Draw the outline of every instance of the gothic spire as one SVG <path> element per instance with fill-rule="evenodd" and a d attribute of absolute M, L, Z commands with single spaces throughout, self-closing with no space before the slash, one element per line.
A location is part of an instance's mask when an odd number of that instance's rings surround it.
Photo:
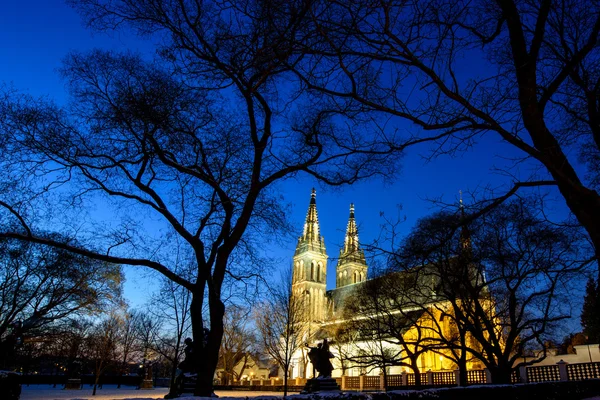
<path fill-rule="evenodd" d="M 365 262 L 364 253 L 359 244 L 358 231 L 355 218 L 354 209 L 354 204 L 350 204 L 350 211 L 343 248 L 340 251 L 340 263 L 343 263 L 347 261 L 355 261 L 363 263 Z"/>
<path fill-rule="evenodd" d="M 316 190 L 313 188 L 304 226 L 302 238 L 305 241 L 311 242 L 320 241 L 320 231 L 318 219 L 318 215 L 316 205 Z"/>
<path fill-rule="evenodd" d="M 350 213 L 346 233 L 344 244 L 344 248 L 343 252 L 348 253 L 356 251 L 359 248 L 358 233 L 354 213 L 354 205 L 352 202 L 350 205 Z"/>
<path fill-rule="evenodd" d="M 311 197 L 304 225 L 302 235 L 299 237 L 296 249 L 296 255 L 306 251 L 314 251 L 326 255 L 324 240 L 323 236 L 321 236 L 316 205 L 316 191 L 313 187 Z"/>

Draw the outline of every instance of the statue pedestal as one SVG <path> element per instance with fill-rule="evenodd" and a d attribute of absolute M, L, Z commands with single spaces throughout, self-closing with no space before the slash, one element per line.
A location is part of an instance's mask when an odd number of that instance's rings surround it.
<path fill-rule="evenodd" d="M 331 378 L 314 378 L 308 380 L 302 392 L 303 393 L 310 393 L 324 391 L 339 391 L 340 388 L 335 379 Z"/>
<path fill-rule="evenodd" d="M 141 382 L 140 387 L 140 389 L 153 389 L 153 380 L 149 379 L 145 379 Z"/>
<path fill-rule="evenodd" d="M 65 385 L 64 389 L 67 390 L 81 390 L 81 379 L 68 379 Z"/>

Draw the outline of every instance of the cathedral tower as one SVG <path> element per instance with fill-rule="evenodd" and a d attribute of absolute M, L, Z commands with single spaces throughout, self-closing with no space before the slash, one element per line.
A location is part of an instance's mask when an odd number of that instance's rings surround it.
<path fill-rule="evenodd" d="M 316 190 L 313 188 L 302 235 L 299 237 L 295 253 L 293 259 L 293 284 L 292 289 L 294 295 L 299 297 L 306 304 L 305 308 L 310 321 L 323 321 L 325 317 L 326 301 L 326 270 L 328 257 L 325 248 L 324 239 L 320 234 L 320 230 L 316 205 Z"/>
<path fill-rule="evenodd" d="M 336 270 L 336 286 L 337 288 L 356 283 L 362 282 L 367 279 L 367 266 L 364 253 L 359 243 L 358 234 L 354 213 L 354 205 L 350 204 L 350 214 L 343 247 L 340 251 L 339 259 Z"/>

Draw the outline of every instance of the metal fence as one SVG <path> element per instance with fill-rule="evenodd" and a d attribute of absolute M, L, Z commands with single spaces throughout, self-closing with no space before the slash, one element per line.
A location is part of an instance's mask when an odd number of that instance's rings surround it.
<path fill-rule="evenodd" d="M 485 384 L 487 379 L 486 373 L 485 370 L 469 370 L 471 371 L 467 371 L 467 384 Z"/>
<path fill-rule="evenodd" d="M 539 382 L 560 381 L 560 373 L 558 365 L 549 365 L 547 366 L 528 367 L 526 370 L 527 372 L 527 382 Z"/>
<path fill-rule="evenodd" d="M 562 361 L 554 365 L 533 366 L 521 367 L 512 371 L 510 379 L 511 383 L 517 383 L 563 381 L 577 381 L 589 379 L 600 379 L 600 362 L 578 363 L 570 364 Z M 384 377 L 379 375 L 362 375 L 360 376 L 347 376 L 335 378 L 337 384 L 344 390 L 381 390 L 384 386 Z M 459 378 L 458 371 L 429 371 L 420 374 L 422 386 L 450 386 L 457 385 Z M 415 373 L 406 373 L 387 375 L 387 387 L 401 387 L 416 386 Z M 491 383 L 491 374 L 486 370 L 467 370 L 467 385 Z M 283 384 L 281 379 L 272 378 L 268 380 L 255 380 L 238 382 L 238 385 L 255 386 L 273 386 Z M 290 379 L 289 385 L 303 386 L 306 382 L 305 378 Z"/>
<path fill-rule="evenodd" d="M 585 363 L 567 364 L 567 372 L 568 380 L 577 380 L 596 379 L 600 378 L 600 363 L 596 362 L 589 363 Z"/>
<path fill-rule="evenodd" d="M 436 385 L 455 385 L 456 383 L 456 374 L 453 372 L 432 372 L 432 376 L 433 384 Z"/>

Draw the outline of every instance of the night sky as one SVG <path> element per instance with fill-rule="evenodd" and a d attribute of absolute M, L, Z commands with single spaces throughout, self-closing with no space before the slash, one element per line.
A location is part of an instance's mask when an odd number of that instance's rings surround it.
<path fill-rule="evenodd" d="M 442 197 L 447 202 L 458 202 L 458 191 L 470 192 L 488 186 L 500 188 L 511 179 L 493 170 L 512 163 L 508 158 L 520 155 L 513 148 L 501 143 L 493 135 L 482 139 L 468 152 L 451 157 L 443 156 L 430 162 L 425 161 L 428 150 L 425 146 L 412 148 L 405 156 L 402 169 L 392 183 L 386 186 L 380 181 L 375 180 L 339 189 L 324 188 L 306 176 L 279 186 L 283 196 L 292 205 L 290 219 L 295 227 L 294 238 L 300 234 L 313 185 L 317 188 L 317 204 L 322 233 L 325 237 L 329 257 L 336 257 L 343 239 L 350 203 L 354 202 L 361 242 L 368 242 L 377 237 L 382 222 L 381 213 L 393 218 L 397 213 L 397 205 L 402 205 L 401 215 L 406 217 L 406 222 L 402 224 L 403 233 L 407 233 L 418 219 L 432 212 L 432 204 L 427 199 Z M 34 96 L 46 96 L 61 103 L 66 102 L 66 93 L 57 71 L 61 64 L 61 60 L 70 50 L 85 51 L 96 47 L 116 50 L 139 51 L 149 57 L 153 55 L 152 44 L 122 32 L 108 34 L 92 32 L 84 27 L 77 14 L 60 0 L 22 0 L 5 2 L 0 13 L 0 80 Z M 146 289 L 146 278 L 128 268 L 127 273 L 126 295 L 134 306 L 143 301 L 142 287 Z M 291 238 L 283 247 L 273 246 L 273 253 L 282 259 L 282 268 L 289 268 L 296 240 Z M 464 74 L 477 74 L 477 68 L 466 60 Z M 335 261 L 328 266 L 329 288 L 335 283 L 333 268 Z M 408 132 L 415 128 L 398 120 L 398 127 Z"/>

